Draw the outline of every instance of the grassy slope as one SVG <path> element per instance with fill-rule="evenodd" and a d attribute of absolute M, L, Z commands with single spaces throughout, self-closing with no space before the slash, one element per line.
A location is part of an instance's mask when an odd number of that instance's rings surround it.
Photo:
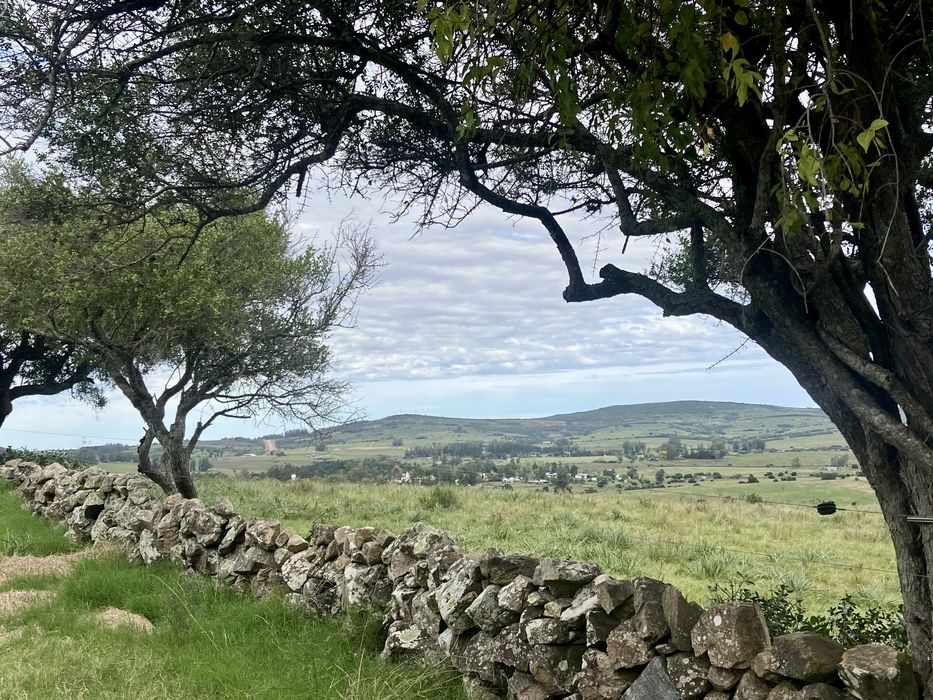
<path fill-rule="evenodd" d="M 49 577 L 8 581 L 3 589 L 42 588 L 58 592 L 54 600 L 0 620 L 0 631 L 25 630 L 18 638 L 0 633 L 0 694 L 4 698 L 219 698 L 259 698 L 308 697 L 339 700 L 463 699 L 462 689 L 451 670 L 391 664 L 378 659 L 378 617 L 361 614 L 338 620 L 319 620 L 295 612 L 278 597 L 257 601 L 217 587 L 207 578 L 185 576 L 169 564 L 148 568 L 131 566 L 119 555 L 83 560 L 69 577 L 58 580 Z M 132 631 L 106 631 L 87 618 L 89 612 L 109 605 L 143 614 L 156 625 L 151 636 Z M 23 527 L 23 514 L 8 493 L 0 493 L 0 530 Z M 27 515 L 29 532 L 46 531 L 34 537 L 35 553 L 48 552 L 48 543 L 62 536 L 48 523 Z M 42 663 L 23 663 L 30 658 Z"/>

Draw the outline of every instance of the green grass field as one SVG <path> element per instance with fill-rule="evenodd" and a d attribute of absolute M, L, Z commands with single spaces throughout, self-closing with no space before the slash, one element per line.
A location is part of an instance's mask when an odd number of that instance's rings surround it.
<path fill-rule="evenodd" d="M 811 609 L 819 611 L 848 593 L 865 602 L 897 605 L 899 590 L 891 544 L 882 517 L 871 513 L 843 512 L 824 518 L 813 509 L 748 503 L 744 497 L 755 492 L 764 498 L 806 504 L 833 499 L 840 505 L 876 509 L 874 497 L 864 481 L 846 480 L 740 484 L 730 480 L 659 490 L 621 492 L 608 488 L 589 494 L 558 495 L 531 488 L 449 487 L 446 498 L 435 498 L 430 487 L 403 485 L 362 485 L 304 480 L 284 482 L 218 476 L 199 480 L 200 493 L 206 504 L 225 494 L 247 516 L 279 518 L 293 531 L 305 534 L 315 522 L 381 527 L 397 533 L 420 520 L 449 531 L 467 552 L 496 547 L 529 554 L 596 561 L 608 572 L 622 577 L 651 576 L 676 584 L 692 600 L 706 601 L 710 585 L 737 579 L 750 581 L 763 591 L 784 584 L 800 595 Z M 739 500 L 726 500 L 717 496 L 732 496 Z"/>
<path fill-rule="evenodd" d="M 147 568 L 129 565 L 121 555 L 112 553 L 83 559 L 68 576 L 20 578 L 6 581 L 0 590 L 47 589 L 55 594 L 51 599 L 0 618 L 0 696 L 6 699 L 87 698 L 261 698 L 306 697 L 339 700 L 460 700 L 465 698 L 457 673 L 449 668 L 433 668 L 387 663 L 377 656 L 381 647 L 379 615 L 362 613 L 329 620 L 313 618 L 289 608 L 278 595 L 260 601 L 217 587 L 211 579 L 187 576 L 169 564 Z M 31 532 L 30 546 L 17 553 L 43 554 L 70 549 L 66 540 L 52 524 L 22 512 L 5 485 L 0 485 L 0 531 Z M 110 606 L 144 615 L 156 626 L 151 634 L 130 630 L 104 630 L 91 617 L 91 612 Z"/>

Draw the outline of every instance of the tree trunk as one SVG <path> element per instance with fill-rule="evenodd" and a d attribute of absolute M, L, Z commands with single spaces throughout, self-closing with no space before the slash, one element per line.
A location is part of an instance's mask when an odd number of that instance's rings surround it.
<path fill-rule="evenodd" d="M 182 445 L 175 444 L 171 441 L 165 441 L 169 444 L 163 444 L 163 450 L 162 461 L 166 472 L 170 473 L 178 493 L 187 498 L 197 498 L 197 491 L 189 468 L 190 452 Z"/>
<path fill-rule="evenodd" d="M 159 486 L 167 496 L 178 492 L 171 471 L 162 467 L 157 467 L 152 464 L 150 453 L 151 447 L 154 440 L 154 433 L 152 429 L 149 429 L 141 440 L 137 449 L 138 455 L 138 465 L 137 469 L 140 474 L 148 478 Z"/>

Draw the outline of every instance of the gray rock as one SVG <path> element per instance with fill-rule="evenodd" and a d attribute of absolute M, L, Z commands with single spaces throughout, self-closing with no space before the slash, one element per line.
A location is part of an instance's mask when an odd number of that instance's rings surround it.
<path fill-rule="evenodd" d="M 582 670 L 573 678 L 573 687 L 577 692 L 582 700 L 617 700 L 633 684 L 637 677 L 637 672 L 629 671 L 615 671 L 606 653 L 593 649 L 588 649 L 584 654 L 582 662 Z"/>
<path fill-rule="evenodd" d="M 514 580 L 501 588 L 499 592 L 497 601 L 500 607 L 513 612 L 520 613 L 525 606 L 530 591 L 533 585 L 529 577 L 522 575 L 517 575 Z"/>
<path fill-rule="evenodd" d="M 573 599 L 568 597 L 563 598 L 558 598 L 544 604 L 543 611 L 543 615 L 547 617 L 560 618 L 561 614 L 572 605 Z"/>
<path fill-rule="evenodd" d="M 311 540 L 314 542 L 315 546 L 326 546 L 334 541 L 334 534 L 337 528 L 335 525 L 318 523 L 313 526 L 311 534 Z"/>
<path fill-rule="evenodd" d="M 670 643 L 680 651 L 693 652 L 691 633 L 704 609 L 696 603 L 688 602 L 676 587 L 667 584 L 662 594 L 662 607 L 665 618 L 670 629 Z"/>
<path fill-rule="evenodd" d="M 261 569 L 274 567 L 274 562 L 271 553 L 257 546 L 251 546 L 234 559 L 233 572 L 242 575 L 249 575 L 258 573 Z"/>
<path fill-rule="evenodd" d="M 711 666 L 708 672 L 707 677 L 712 687 L 719 691 L 729 691 L 737 685 L 744 672 L 733 669 L 726 669 L 719 667 Z"/>
<path fill-rule="evenodd" d="M 224 536 L 218 544 L 217 550 L 221 555 L 225 555 L 231 552 L 241 543 L 245 540 L 246 521 L 238 516 L 234 516 L 229 521 L 227 525 L 227 530 Z"/>
<path fill-rule="evenodd" d="M 212 507 L 213 512 L 225 518 L 229 518 L 237 514 L 231 501 L 225 497 L 221 496 Z"/>
<path fill-rule="evenodd" d="M 519 618 L 517 613 L 501 608 L 498 603 L 498 595 L 501 587 L 494 585 L 489 585 L 484 588 L 466 610 L 466 614 L 473 620 L 480 629 L 492 635 L 496 635 L 505 627 L 516 622 Z"/>
<path fill-rule="evenodd" d="M 636 632 L 642 639 L 654 643 L 668 635 L 670 630 L 663 610 L 662 597 L 666 584 L 656 580 L 642 577 L 633 581 Z"/>
<path fill-rule="evenodd" d="M 798 700 L 797 688 L 789 682 L 785 681 L 771 689 L 768 695 L 768 700 Z"/>
<path fill-rule="evenodd" d="M 438 587 L 435 592 L 438 610 L 445 623 L 459 633 L 476 626 L 470 616 L 465 613 L 477 596 L 479 584 L 466 573 L 455 576 Z"/>
<path fill-rule="evenodd" d="M 798 691 L 795 700 L 845 700 L 849 695 L 841 690 L 825 683 L 808 684 Z"/>
<path fill-rule="evenodd" d="M 162 553 L 157 536 L 152 530 L 145 530 L 140 533 L 138 545 L 138 550 L 140 558 L 147 566 L 162 558 Z"/>
<path fill-rule="evenodd" d="M 546 586 L 557 596 L 574 595 L 579 588 L 592 581 L 602 572 L 597 565 L 587 562 L 567 561 L 547 558 L 541 560 L 536 568 L 532 577 L 533 583 L 538 586 Z"/>
<path fill-rule="evenodd" d="M 246 529 L 246 542 L 248 546 L 254 546 L 272 552 L 276 547 L 276 539 L 281 532 L 281 525 L 279 521 L 275 520 L 256 519 L 249 524 Z"/>
<path fill-rule="evenodd" d="M 554 618 L 541 618 L 528 621 L 523 628 L 526 639 L 531 645 L 550 644 L 562 644 L 570 642 L 580 636 L 570 625 Z"/>
<path fill-rule="evenodd" d="M 703 613 L 691 633 L 694 653 L 698 656 L 707 653 L 712 665 L 727 668 L 747 668 L 756 655 L 770 645 L 770 636 L 763 616 L 757 605 L 749 602 L 734 602 L 712 606 Z"/>
<path fill-rule="evenodd" d="M 621 624 L 622 620 L 617 614 L 607 614 L 601 609 L 590 611 L 586 616 L 586 646 L 604 648 L 608 638 L 609 634 Z"/>
<path fill-rule="evenodd" d="M 535 680 L 530 674 L 519 672 L 515 672 L 509 678 L 507 688 L 507 700 L 547 700 L 552 695 L 545 687 L 535 681 Z"/>
<path fill-rule="evenodd" d="M 631 599 L 634 593 L 634 586 L 630 580 L 617 580 L 606 574 L 601 574 L 593 580 L 594 589 L 600 605 L 607 614 L 611 614 L 619 607 Z"/>
<path fill-rule="evenodd" d="M 584 587 L 577 595 L 570 606 L 561 612 L 560 617 L 561 621 L 578 626 L 583 626 L 587 614 L 596 610 L 602 611 L 599 604 L 597 595 L 588 587 Z M 586 595 L 581 595 L 581 593 L 589 593 Z"/>
<path fill-rule="evenodd" d="M 309 544 L 307 540 L 299 535 L 295 534 L 291 534 L 285 544 L 285 548 L 292 553 L 297 553 L 305 551 L 309 548 Z"/>
<path fill-rule="evenodd" d="M 579 645 L 538 645 L 532 647 L 529 656 L 529 671 L 536 681 L 551 693 L 568 693 L 574 676 L 582 669 L 582 657 L 586 647 Z"/>
<path fill-rule="evenodd" d="M 837 642 L 824 636 L 811 632 L 797 632 L 779 636 L 773 639 L 768 670 L 785 677 L 809 683 L 832 680 L 836 679 L 836 668 L 842 658 L 844 648 Z"/>
<path fill-rule="evenodd" d="M 306 556 L 296 555 L 284 562 L 281 567 L 281 572 L 283 580 L 290 590 L 297 592 L 301 590 L 310 575 L 312 567 L 312 563 Z"/>
<path fill-rule="evenodd" d="M 742 676 L 737 685 L 733 696 L 734 700 L 767 700 L 769 694 L 771 689 L 769 685 L 752 671 L 746 671 Z"/>
<path fill-rule="evenodd" d="M 647 664 L 655 654 L 651 644 L 637 635 L 634 619 L 624 620 L 615 630 L 610 633 L 607 639 L 607 652 L 615 668 L 631 668 Z"/>
<path fill-rule="evenodd" d="M 538 558 L 517 554 L 507 554 L 497 549 L 488 549 L 483 554 L 480 560 L 480 569 L 482 577 L 497 585 L 502 586 L 509 584 L 518 576 L 532 577 L 539 562 Z"/>
<path fill-rule="evenodd" d="M 364 562 L 371 565 L 382 563 L 382 556 L 384 552 L 383 547 L 374 541 L 367 541 L 362 545 L 360 553 Z"/>
<path fill-rule="evenodd" d="M 655 657 L 648 664 L 629 689 L 622 695 L 622 700 L 680 700 L 680 697 L 667 672 L 664 657 Z"/>
<path fill-rule="evenodd" d="M 704 658 L 696 658 L 692 654 L 678 653 L 668 657 L 666 661 L 667 672 L 680 698 L 686 700 L 702 697 L 710 688 L 707 676 L 710 666 L 708 661 Z"/>
<path fill-rule="evenodd" d="M 225 533 L 224 528 L 227 522 L 227 518 L 219 515 L 209 509 L 192 509 L 182 520 L 181 530 L 183 534 L 193 534 L 201 545 L 207 547 L 213 546 L 221 541 Z"/>
<path fill-rule="evenodd" d="M 886 645 L 860 645 L 844 652 L 838 668 L 838 674 L 853 696 L 862 700 L 913 700 L 919 696 L 919 690 L 907 655 Z"/>

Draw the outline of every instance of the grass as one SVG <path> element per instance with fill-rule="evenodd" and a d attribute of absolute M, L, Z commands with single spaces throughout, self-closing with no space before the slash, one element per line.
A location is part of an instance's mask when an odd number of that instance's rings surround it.
<path fill-rule="evenodd" d="M 52 599 L 0 619 L 0 685 L 3 698 L 116 698 L 137 697 L 174 698 L 206 697 L 253 698 L 309 697 L 338 700 L 465 700 L 457 672 L 449 668 L 388 663 L 380 658 L 381 628 L 378 614 L 362 612 L 333 619 L 312 618 L 291 608 L 279 594 L 258 601 L 218 587 L 212 579 L 185 575 L 168 563 L 146 568 L 129 565 L 122 556 L 112 553 L 81 560 L 67 577 L 32 576 L 6 581 L 2 590 L 42 589 L 56 592 Z M 93 611 L 110 606 L 144 615 L 156 626 L 153 633 L 103 629 L 90 617 Z M 42 554 L 60 534 L 50 523 L 34 518 L 28 523 L 33 536 L 25 553 Z M 2 492 L 0 500 L 0 524 L 11 525 L 22 521 L 19 505 Z"/>
<path fill-rule="evenodd" d="M 22 508 L 22 500 L 13 493 L 11 483 L 6 481 L 0 481 L 0 556 L 8 556 L 30 554 L 43 556 L 74 551 L 77 547 L 65 537 L 63 528 L 51 527 L 49 522 Z"/>
<path fill-rule="evenodd" d="M 315 522 L 386 528 L 397 533 L 420 520 L 449 531 L 467 552 L 493 547 L 530 554 L 596 561 L 608 572 L 621 577 L 650 576 L 674 583 L 691 599 L 706 602 L 710 585 L 734 579 L 755 581 L 763 591 L 783 583 L 798 591 L 812 611 L 822 610 L 846 594 L 864 591 L 866 598 L 895 601 L 900 599 L 892 546 L 882 518 L 875 514 L 846 512 L 823 518 L 812 509 L 747 503 L 744 495 L 758 491 L 777 500 L 804 503 L 833 498 L 841 506 L 855 502 L 870 509 L 873 496 L 863 481 L 805 481 L 743 485 L 727 482 L 661 490 L 622 492 L 607 487 L 594 494 L 557 495 L 527 488 L 456 487 L 452 499 L 420 486 L 339 484 L 302 480 L 284 483 L 267 480 L 214 477 L 199 480 L 199 490 L 205 503 L 226 494 L 246 516 L 279 518 L 291 530 L 304 535 Z M 735 496 L 737 501 L 708 497 Z"/>

